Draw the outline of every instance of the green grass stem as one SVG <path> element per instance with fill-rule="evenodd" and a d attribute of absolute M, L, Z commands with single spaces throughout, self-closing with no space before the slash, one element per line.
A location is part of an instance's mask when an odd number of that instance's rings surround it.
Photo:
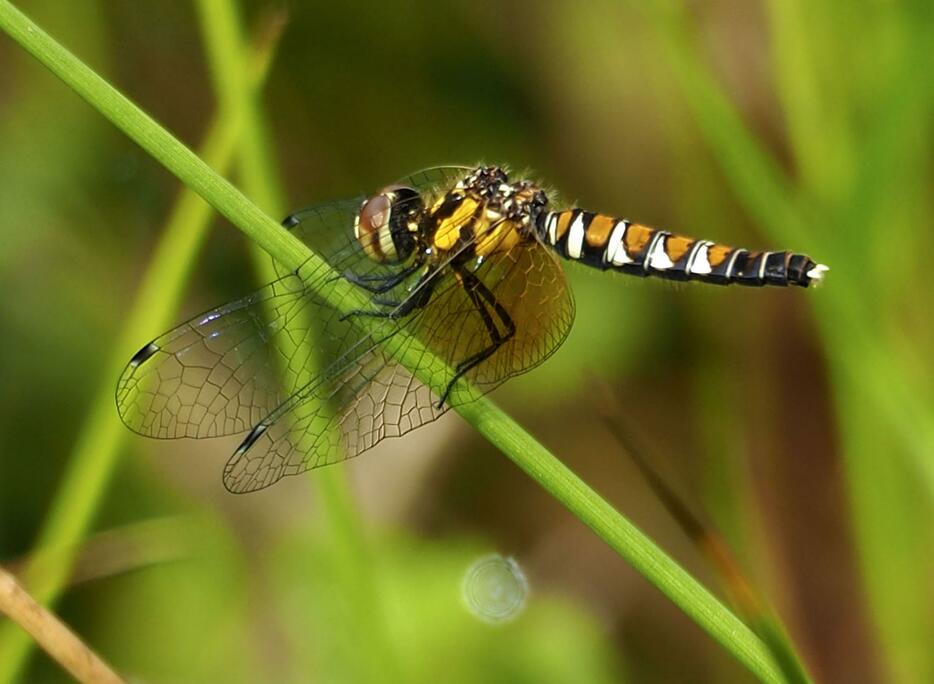
<path fill-rule="evenodd" d="M 589 527 L 763 682 L 784 681 L 770 654 L 758 637 L 739 619 L 616 510 L 486 397 L 459 408 L 458 412 L 483 435 Z M 303 263 L 317 259 L 304 245 L 274 221 L 164 129 L 5 0 L 0 0 L 0 27 L 71 88 L 287 268 L 298 269 Z M 318 295 L 342 311 L 365 303 L 351 285 L 338 279 Z M 426 351 L 421 345 L 407 344 L 405 349 L 391 339 L 385 350 L 414 372 Z M 428 375 L 419 371 L 420 380 Z"/>

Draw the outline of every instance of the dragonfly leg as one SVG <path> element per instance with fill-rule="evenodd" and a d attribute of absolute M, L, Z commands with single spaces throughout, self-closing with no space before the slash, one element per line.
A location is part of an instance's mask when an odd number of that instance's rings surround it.
<path fill-rule="evenodd" d="M 468 372 L 490 357 L 515 334 L 516 330 L 515 324 L 508 312 L 497 300 L 492 292 L 469 270 L 461 268 L 455 268 L 463 286 L 484 323 L 490 336 L 491 345 L 468 357 L 457 364 L 454 376 L 448 384 L 438 404 L 439 409 L 444 405 L 455 383 Z M 505 331 L 500 332 L 488 307 L 492 307 Z"/>
<path fill-rule="evenodd" d="M 341 317 L 341 321 L 357 316 L 396 319 L 406 317 L 415 310 L 424 307 L 430 300 L 433 289 L 438 280 L 434 276 L 436 272 L 429 270 L 421 276 L 412 289 L 412 293 L 405 299 L 400 302 L 377 299 L 372 300 L 375 304 L 385 307 L 391 307 L 389 311 L 367 310 L 356 310 L 349 312 Z"/>
<path fill-rule="evenodd" d="M 393 274 L 387 275 L 358 275 L 348 270 L 343 273 L 344 278 L 355 285 L 375 294 L 382 294 L 391 290 L 422 267 L 422 261 L 415 261 L 413 264 Z"/>

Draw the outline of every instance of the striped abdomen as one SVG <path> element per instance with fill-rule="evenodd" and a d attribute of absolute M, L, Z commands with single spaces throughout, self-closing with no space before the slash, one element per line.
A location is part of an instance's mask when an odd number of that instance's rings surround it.
<path fill-rule="evenodd" d="M 601 269 L 614 269 L 638 276 L 653 275 L 675 280 L 696 280 L 718 284 L 737 283 L 750 286 L 774 285 L 778 286 L 797 285 L 805 287 L 821 278 L 827 267 L 816 263 L 806 255 L 789 252 L 756 252 L 674 234 L 609 216 L 575 209 L 543 213 L 536 229 L 540 240 L 555 249 L 561 256 Z"/>

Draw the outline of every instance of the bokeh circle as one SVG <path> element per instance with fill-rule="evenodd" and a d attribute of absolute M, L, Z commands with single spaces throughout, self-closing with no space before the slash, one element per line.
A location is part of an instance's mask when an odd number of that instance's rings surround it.
<path fill-rule="evenodd" d="M 477 617 L 489 623 L 503 623 L 515 619 L 524 609 L 529 591 L 528 581 L 518 563 L 513 558 L 505 558 L 498 554 L 493 554 L 479 559 L 470 566 L 465 573 L 462 585 L 463 599 L 468 610 Z"/>

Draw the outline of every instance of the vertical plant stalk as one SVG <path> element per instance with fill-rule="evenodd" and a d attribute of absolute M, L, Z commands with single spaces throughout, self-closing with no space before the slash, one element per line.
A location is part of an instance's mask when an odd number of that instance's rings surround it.
<path fill-rule="evenodd" d="M 693 511 L 682 495 L 672 488 L 651 464 L 646 447 L 634 425 L 628 422 L 624 405 L 619 395 L 595 377 L 592 382 L 600 390 L 592 411 L 601 417 L 607 431 L 614 436 L 619 446 L 629 456 L 652 491 L 685 535 L 706 558 L 714 570 L 733 606 L 769 648 L 788 684 L 810 684 L 811 680 L 792 644 L 782 623 L 763 597 L 749 580 L 721 533 Z"/>
<path fill-rule="evenodd" d="M 0 613 L 4 614 L 26 633 L 53 659 L 76 679 L 84 684 L 122 684 L 123 680 L 92 650 L 52 613 L 41 606 L 26 592 L 13 575 L 0 568 Z"/>
<path fill-rule="evenodd" d="M 361 681 L 401 680 L 399 664 L 389 636 L 387 619 L 377 585 L 374 560 L 370 556 L 363 526 L 349 491 L 343 464 L 334 464 L 328 468 L 315 472 L 312 481 L 320 500 L 322 517 L 328 528 L 327 547 L 341 567 L 337 574 L 341 592 L 352 609 L 351 623 L 343 631 L 358 634 L 361 642 L 368 645 L 352 665 L 358 671 Z M 260 92 L 249 87 L 242 77 L 238 65 L 243 61 L 245 46 L 235 0 L 198 0 L 197 6 L 214 89 L 223 108 L 244 121 L 244 129 L 238 147 L 237 173 L 247 194 L 265 211 L 275 216 L 283 216 L 287 209 Z M 261 282 L 271 282 L 278 277 L 269 255 L 255 244 L 251 250 L 255 270 Z M 297 322 L 300 329 L 315 330 L 315 321 Z M 302 370 L 309 381 L 314 374 L 315 368 L 309 367 Z"/>
<path fill-rule="evenodd" d="M 927 371 L 929 350 L 889 324 L 890 310 L 899 309 L 909 268 L 888 258 L 883 267 L 879 254 L 908 255 L 925 242 L 900 236 L 898 206 L 911 191 L 920 200 L 927 188 L 911 188 L 912 183 L 924 183 L 923 151 L 931 140 L 934 93 L 934 22 L 924 3 L 893 4 L 852 20 L 870 20 L 879 31 L 852 42 L 849 33 L 833 26 L 833 16 L 824 5 L 793 0 L 770 0 L 771 57 L 791 146 L 798 168 L 798 182 L 793 185 L 746 127 L 689 38 L 686 13 L 680 3 L 655 4 L 649 13 L 708 145 L 747 210 L 770 234 L 786 241 L 786 222 L 821 250 L 820 258 L 835 267 L 833 282 L 813 300 L 828 360 L 857 550 L 876 629 L 886 655 L 890 678 L 906 681 L 930 681 L 934 670 L 930 647 L 931 616 L 918 609 L 918 593 L 928 591 L 930 540 L 925 527 L 934 495 L 934 417 Z M 860 70 L 854 67 L 844 88 L 821 88 L 853 64 L 852 55 L 875 61 L 875 47 L 891 48 L 894 34 L 903 40 L 897 58 L 881 79 L 873 75 L 869 102 Z M 860 135 L 848 129 L 860 120 Z M 921 235 L 914 224 L 908 230 Z"/>
<path fill-rule="evenodd" d="M 871 15 L 877 31 L 860 32 L 860 41 L 850 42 L 829 25 L 826 6 L 796 0 L 786 5 L 775 0 L 775 16 L 790 12 L 807 13 L 808 22 L 775 22 L 772 59 L 777 71 L 791 71 L 797 63 L 787 57 L 797 44 L 810 39 L 813 51 L 823 50 L 823 56 L 788 76 L 795 79 L 803 68 L 832 86 L 821 93 L 825 109 L 814 113 L 810 126 L 822 132 L 799 143 L 796 155 L 826 156 L 851 163 L 839 170 L 830 165 L 823 172 L 840 191 L 828 205 L 828 222 L 841 237 L 839 253 L 863 281 L 840 291 L 842 303 L 865 302 L 863 318 L 873 329 L 855 345 L 848 321 L 835 302 L 829 302 L 820 321 L 828 346 L 852 524 L 873 636 L 878 640 L 883 678 L 894 681 L 934 681 L 934 652 L 930 647 L 934 612 L 919 610 L 918 595 L 929 592 L 932 547 L 931 504 L 934 499 L 934 412 L 929 358 L 932 321 L 914 303 L 904 301 L 905 293 L 929 303 L 932 294 L 922 292 L 927 278 L 911 266 L 925 263 L 912 257 L 927 249 L 924 226 L 930 224 L 930 206 L 924 207 L 930 191 L 929 149 L 934 131 L 934 24 L 928 3 L 925 19 L 911 11 L 911 3 L 895 4 Z M 839 70 L 863 59 L 878 59 L 874 50 L 898 44 L 898 58 L 889 61 L 880 80 L 856 68 L 844 80 L 838 79 Z M 782 109 L 793 113 L 812 109 L 803 92 L 782 89 Z M 801 174 L 802 194 L 818 194 L 822 189 L 809 175 Z M 848 121 L 859 122 L 859 137 L 840 138 Z M 911 321 L 911 335 L 893 321 Z M 913 444 L 905 444 L 902 435 L 912 435 Z M 859 10 L 853 14 L 854 26 L 860 21 Z M 880 399 L 889 410 L 879 412 Z"/>
<path fill-rule="evenodd" d="M 114 383 L 134 350 L 174 321 L 182 295 L 207 234 L 213 212 L 211 206 L 187 188 L 180 195 L 170 215 L 123 329 L 113 349 L 68 463 L 63 479 L 34 547 L 41 553 L 54 553 L 59 562 L 26 567 L 22 580 L 41 604 L 53 604 L 60 594 L 70 572 L 75 550 L 87 532 L 115 467 L 122 447 L 131 434 L 119 420 L 114 405 Z M 211 125 L 201 151 L 214 167 L 224 169 L 231 164 L 244 121 L 225 111 Z M 25 662 L 31 643 L 21 631 L 0 625 L 0 683 L 12 682 Z M 247 67 L 252 89 L 264 81 L 277 41 L 276 35 L 266 34 L 260 38 Z"/>
<path fill-rule="evenodd" d="M 833 254 L 841 255 L 846 242 L 860 242 L 854 235 L 848 235 L 846 240 L 835 240 L 827 230 L 839 224 L 829 212 L 820 210 L 804 199 L 775 160 L 759 144 L 694 47 L 685 10 L 680 4 L 665 2 L 639 6 L 653 23 L 700 128 L 738 197 L 752 217 L 781 244 L 801 246 L 833 266 Z M 841 343 L 848 349 L 844 356 L 848 358 L 860 357 L 862 361 L 848 370 L 853 383 L 863 385 L 865 393 L 896 429 L 909 457 L 929 492 L 934 496 L 934 459 L 929 458 L 930 443 L 934 443 L 934 412 L 917 398 L 926 394 L 915 374 L 895 355 L 878 353 L 889 346 L 878 327 L 866 323 L 878 319 L 862 298 L 851 295 L 866 290 L 861 284 L 862 270 L 849 262 L 834 270 L 833 283 L 814 297 L 814 307 L 820 307 L 819 321 L 831 328 L 824 336 L 829 345 Z M 923 93 L 932 89 L 905 84 L 905 90 Z M 846 228 L 863 225 L 862 221 L 844 222 Z M 839 341 L 833 330 L 847 331 Z M 863 353 L 854 356 L 849 350 L 855 346 Z M 934 68 L 934 58 L 928 58 L 928 65 Z M 890 382 L 896 376 L 901 382 Z"/>
<path fill-rule="evenodd" d="M 484 398 L 457 408 L 459 414 L 588 526 L 758 678 L 762 682 L 784 682 L 768 650 L 750 629 L 649 539 L 489 399 Z M 290 233 L 281 227 L 165 130 L 5 0 L 0 0 L 0 27 L 57 76 L 188 185 L 287 268 L 298 269 L 306 262 L 322 268 L 324 264 Z M 384 345 L 385 350 L 430 385 L 431 373 L 441 364 L 415 339 L 396 340 L 394 335 Z M 316 294 L 340 312 L 364 305 L 366 301 L 355 288 L 338 278 Z"/>
<path fill-rule="evenodd" d="M 848 132 L 849 126 L 835 98 L 821 87 L 819 70 L 815 57 L 821 48 L 810 38 L 822 28 L 819 15 L 827 10 L 804 0 L 767 0 L 766 7 L 768 13 L 775 79 L 780 95 L 789 141 L 800 175 L 800 185 L 809 190 L 808 194 L 821 203 L 835 202 L 851 180 L 849 169 L 853 168 L 851 144 Z"/>

